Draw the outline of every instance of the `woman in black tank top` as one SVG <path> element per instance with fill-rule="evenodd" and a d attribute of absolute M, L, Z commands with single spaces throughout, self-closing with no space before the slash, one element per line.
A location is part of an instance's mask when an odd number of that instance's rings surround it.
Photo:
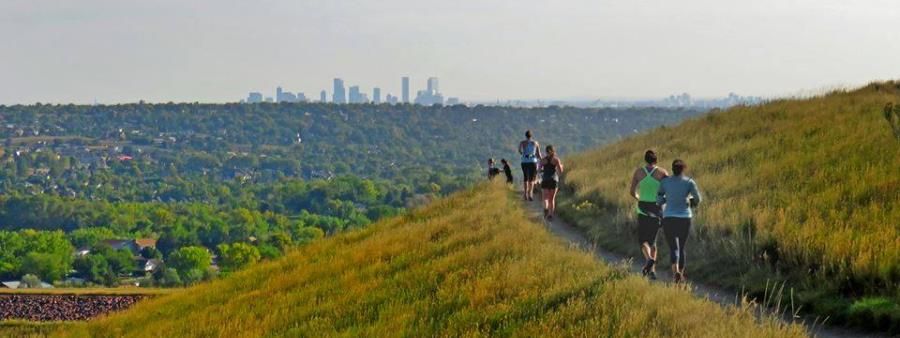
<path fill-rule="evenodd" d="M 554 147 L 551 144 L 546 147 L 547 156 L 541 160 L 541 166 L 543 170 L 541 185 L 544 204 L 544 214 L 547 219 L 552 219 L 555 212 L 555 201 L 558 190 L 559 174 L 563 173 L 563 165 L 556 155 Z"/>

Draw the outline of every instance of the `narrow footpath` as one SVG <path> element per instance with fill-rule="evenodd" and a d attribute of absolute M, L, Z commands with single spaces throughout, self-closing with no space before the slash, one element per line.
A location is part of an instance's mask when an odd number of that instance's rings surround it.
<path fill-rule="evenodd" d="M 643 259 L 637 259 L 608 251 L 598 247 L 593 247 L 591 243 L 581 231 L 557 217 L 550 221 L 543 218 L 543 212 L 540 200 L 536 197 L 534 202 L 523 202 L 533 218 L 543 221 L 552 233 L 566 240 L 573 245 L 585 251 L 592 251 L 595 256 L 612 265 L 621 266 L 629 266 L 632 271 L 639 274 L 642 267 L 641 263 Z M 793 319 L 790 315 L 785 315 L 783 320 L 788 321 L 794 320 L 803 322 L 811 336 L 826 338 L 850 337 L 857 338 L 880 338 L 889 336 L 860 332 L 843 328 L 830 326 L 814 323 L 814 319 L 810 318 Z M 729 291 L 690 281 L 689 287 L 697 297 L 705 298 L 725 306 L 735 306 L 741 302 L 741 297 L 737 292 Z M 657 268 L 658 281 L 662 283 L 668 283 L 672 281 L 671 272 L 663 268 Z M 661 249 L 659 257 L 665 261 L 667 253 Z"/>

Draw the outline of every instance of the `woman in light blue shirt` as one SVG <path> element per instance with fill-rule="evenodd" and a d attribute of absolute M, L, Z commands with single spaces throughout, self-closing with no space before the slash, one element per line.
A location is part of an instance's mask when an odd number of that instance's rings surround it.
<path fill-rule="evenodd" d="M 685 247 L 688 239 L 693 214 L 691 208 L 698 206 L 701 201 L 701 195 L 694 180 L 684 175 L 687 165 L 680 159 L 674 161 L 672 165 L 673 175 L 663 179 L 660 183 L 657 199 L 657 204 L 664 206 L 663 213 L 662 227 L 669 247 L 673 274 L 675 282 L 680 283 L 684 281 L 685 257 Z"/>

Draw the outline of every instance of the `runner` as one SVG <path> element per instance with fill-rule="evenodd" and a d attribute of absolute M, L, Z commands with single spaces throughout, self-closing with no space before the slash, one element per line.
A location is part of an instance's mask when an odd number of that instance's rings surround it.
<path fill-rule="evenodd" d="M 503 166 L 503 171 L 506 177 L 506 183 L 511 184 L 513 183 L 513 177 L 511 168 L 507 160 L 505 159 L 501 159 L 501 162 Z"/>
<path fill-rule="evenodd" d="M 548 220 L 552 220 L 555 210 L 555 201 L 558 190 L 559 174 L 563 173 L 563 165 L 556 155 L 554 147 L 551 144 L 546 147 L 547 156 L 541 160 L 542 176 L 541 187 L 543 191 L 542 195 L 544 203 L 544 212 L 545 216 Z"/>
<path fill-rule="evenodd" d="M 521 141 L 518 148 L 518 152 L 522 155 L 521 163 L 523 174 L 523 199 L 529 201 L 533 201 L 533 193 L 534 185 L 537 173 L 537 165 L 542 157 L 539 142 L 532 140 L 532 132 L 529 130 L 525 132 L 526 140 Z"/>
<path fill-rule="evenodd" d="M 493 158 L 489 158 L 488 163 L 488 172 L 487 170 L 489 180 L 493 180 L 500 172 L 500 169 L 496 168 L 495 166 L 495 162 Z"/>
<path fill-rule="evenodd" d="M 661 181 L 656 202 L 660 205 L 665 204 L 663 215 L 662 225 L 670 251 L 672 269 L 675 283 L 682 283 L 685 279 L 684 273 L 685 267 L 685 249 L 689 234 L 693 215 L 691 209 L 699 205 L 701 201 L 701 195 L 694 180 L 684 175 L 687 165 L 681 160 L 675 160 L 672 165 L 673 175 Z"/>
<path fill-rule="evenodd" d="M 657 194 L 662 179 L 668 176 L 666 170 L 657 166 L 657 154 L 651 150 L 646 150 L 644 157 L 646 165 L 636 169 L 631 180 L 630 195 L 638 201 L 636 209 L 638 225 L 638 240 L 641 251 L 645 259 L 645 263 L 642 269 L 642 274 L 653 280 L 656 279 L 657 246 L 656 241 L 660 226 L 661 215 L 659 206 L 656 202 Z"/>

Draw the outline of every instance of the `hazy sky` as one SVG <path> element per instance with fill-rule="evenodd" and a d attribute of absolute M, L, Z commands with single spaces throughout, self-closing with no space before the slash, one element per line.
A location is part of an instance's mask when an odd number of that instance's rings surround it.
<path fill-rule="evenodd" d="M 330 97 L 332 78 L 339 77 L 371 94 L 372 86 L 381 86 L 383 93 L 399 94 L 401 75 L 412 76 L 412 90 L 424 88 L 426 76 L 439 76 L 443 93 L 469 100 L 524 98 L 613 97 L 657 97 L 686 91 L 696 96 L 720 96 L 732 91 L 745 95 L 779 95 L 827 86 L 863 84 L 871 80 L 900 78 L 900 0 L 616 0 L 552 1 L 432 0 L 366 1 L 322 0 L 246 1 L 214 0 L 81 0 L 77 1 L 1 0 L 0 11 L 0 103 L 67 102 L 199 101 L 204 102 L 237 101 L 253 90 L 272 96 L 276 84 L 316 99 L 320 90 L 327 89 Z"/>

